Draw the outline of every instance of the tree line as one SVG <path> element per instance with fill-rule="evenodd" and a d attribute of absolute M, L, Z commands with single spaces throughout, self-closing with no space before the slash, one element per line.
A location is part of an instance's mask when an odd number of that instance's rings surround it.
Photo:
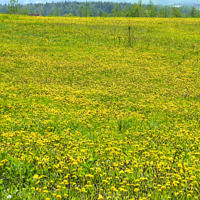
<path fill-rule="evenodd" d="M 55 2 L 50 3 L 40 4 L 41 3 L 35 4 L 30 4 L 24 5 L 18 4 L 18 0 L 10 0 L 10 4 L 6 5 L 0 5 L 0 13 L 16 14 L 29 15 L 30 13 L 37 14 L 45 16 L 72 16 L 89 17 L 93 16 L 108 17 L 162 17 L 167 18 L 172 17 L 176 17 L 180 18 L 185 17 L 200 17 L 200 10 L 194 7 L 185 5 L 180 7 L 173 6 L 169 6 L 155 5 L 153 4 L 152 0 L 149 1 L 149 4 L 146 5 L 142 3 L 142 0 L 139 0 L 138 3 L 130 4 L 132 3 L 124 3 L 102 2 L 76 2 L 78 1 L 70 2 L 69 1 L 54 3 Z"/>

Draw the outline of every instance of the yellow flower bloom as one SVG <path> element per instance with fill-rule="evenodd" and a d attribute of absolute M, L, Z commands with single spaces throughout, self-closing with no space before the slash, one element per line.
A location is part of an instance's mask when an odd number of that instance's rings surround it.
<path fill-rule="evenodd" d="M 63 197 L 61 195 L 57 195 L 56 197 L 57 199 L 61 199 Z"/>
<path fill-rule="evenodd" d="M 104 199 L 102 195 L 100 193 L 98 199 L 99 200 L 100 200 Z"/>
<path fill-rule="evenodd" d="M 39 179 L 39 175 L 36 174 L 32 177 L 35 179 Z"/>
<path fill-rule="evenodd" d="M 137 192 L 141 189 L 137 188 L 136 188 L 135 187 L 134 192 Z"/>

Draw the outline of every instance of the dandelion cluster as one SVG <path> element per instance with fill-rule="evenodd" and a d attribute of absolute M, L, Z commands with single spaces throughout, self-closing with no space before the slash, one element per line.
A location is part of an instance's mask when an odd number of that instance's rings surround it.
<path fill-rule="evenodd" d="M 105 18 L 87 18 L 37 17 L 0 15 L 0 138 L 0 199 L 8 198 L 37 199 L 144 199 L 199 199 L 200 166 L 199 162 L 200 156 L 199 147 L 200 139 L 199 128 L 200 109 L 199 42 L 199 19 Z"/>

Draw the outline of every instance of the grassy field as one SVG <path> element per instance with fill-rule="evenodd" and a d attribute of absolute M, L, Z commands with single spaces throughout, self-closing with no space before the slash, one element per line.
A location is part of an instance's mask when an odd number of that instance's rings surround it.
<path fill-rule="evenodd" d="M 0 199 L 36 199 L 40 200 L 59 199 L 114 199 L 142 200 L 149 199 L 178 199 L 200 199 L 200 60 L 200 36 L 200 19 L 118 18 L 92 18 L 36 17 L 8 15 L 0 15 Z"/>

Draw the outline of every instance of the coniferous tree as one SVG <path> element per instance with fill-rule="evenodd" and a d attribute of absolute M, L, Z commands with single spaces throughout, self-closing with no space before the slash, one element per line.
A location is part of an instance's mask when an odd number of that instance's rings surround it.
<path fill-rule="evenodd" d="M 54 16 L 54 8 L 51 8 L 50 11 L 49 15 L 52 16 Z"/>
<path fill-rule="evenodd" d="M 195 17 L 196 15 L 196 10 L 194 6 L 193 6 L 191 11 L 190 14 L 191 17 Z"/>
<path fill-rule="evenodd" d="M 60 15 L 60 11 L 56 6 L 55 11 L 55 16 L 60 16 L 61 14 Z"/>
<path fill-rule="evenodd" d="M 166 6 L 162 9 L 160 9 L 158 16 L 161 17 L 166 18 L 170 17 L 170 8 L 167 6 Z"/>
<path fill-rule="evenodd" d="M 153 0 L 150 0 L 148 8 L 148 16 L 151 17 L 156 17 L 157 16 L 156 11 L 155 7 L 154 9 L 154 5 L 152 1 Z"/>
<path fill-rule="evenodd" d="M 174 7 L 172 9 L 172 17 L 181 18 L 183 17 L 183 15 L 179 9 L 180 8 Z"/>
<path fill-rule="evenodd" d="M 80 17 L 84 17 L 84 7 L 82 5 L 79 10 L 79 15 Z"/>
<path fill-rule="evenodd" d="M 132 17 L 140 17 L 140 13 L 141 15 L 140 10 L 141 10 L 139 5 L 136 3 L 135 3 L 130 7 L 129 16 Z"/>
<path fill-rule="evenodd" d="M 25 15 L 29 15 L 30 14 L 30 10 L 29 10 L 28 6 L 24 6 L 24 8 L 23 6 L 20 12 L 20 14 Z"/>
<path fill-rule="evenodd" d="M 83 5 L 85 6 L 82 5 L 79 10 L 79 16 L 82 17 L 92 17 L 93 16 L 93 12 L 92 11 L 89 7 L 88 4 Z"/>
<path fill-rule="evenodd" d="M 144 7 L 142 1 L 143 0 L 139 0 L 138 3 L 138 8 L 139 16 L 137 17 L 144 17 L 145 13 L 144 15 Z"/>
<path fill-rule="evenodd" d="M 200 17 L 200 10 L 198 9 L 197 8 L 195 15 L 196 13 L 196 17 Z"/>
<path fill-rule="evenodd" d="M 42 7 L 41 7 L 39 12 L 39 16 L 40 15 L 44 16 L 44 11 Z"/>
<path fill-rule="evenodd" d="M 111 12 L 110 16 L 113 17 L 121 17 L 122 16 L 122 12 L 120 7 L 119 4 L 116 4 L 114 8 Z"/>

